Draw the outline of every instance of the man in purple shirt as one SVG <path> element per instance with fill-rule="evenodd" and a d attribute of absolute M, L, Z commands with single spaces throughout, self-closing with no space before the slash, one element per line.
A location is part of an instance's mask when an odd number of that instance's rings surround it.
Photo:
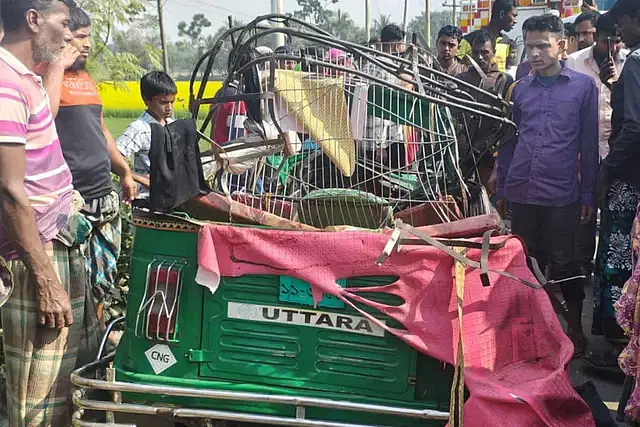
<path fill-rule="evenodd" d="M 551 14 L 529 18 L 522 27 L 526 32 L 525 47 L 534 72 L 515 83 L 512 94 L 513 118 L 519 129 L 518 137 L 509 141 L 500 149 L 498 157 L 498 192 L 500 209 L 508 200 L 512 205 L 512 232 L 523 239 L 531 256 L 535 258 L 551 280 L 567 279 L 581 275 L 576 251 L 575 238 L 580 222 L 586 222 L 594 215 L 595 197 L 598 169 L 598 91 L 592 78 L 565 68 L 558 58 L 563 36 L 563 25 L 561 19 Z M 567 333 L 574 343 L 576 356 L 583 353 L 586 345 L 581 323 L 582 302 L 584 298 L 583 278 L 560 282 L 567 309 L 565 316 L 568 326 Z"/>

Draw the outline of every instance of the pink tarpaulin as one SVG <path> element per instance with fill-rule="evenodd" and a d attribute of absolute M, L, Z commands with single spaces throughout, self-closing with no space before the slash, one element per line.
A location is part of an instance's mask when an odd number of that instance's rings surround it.
<path fill-rule="evenodd" d="M 452 258 L 435 248 L 428 246 L 403 246 L 379 267 L 375 262 L 389 239 L 388 235 L 364 231 L 344 232 L 319 232 L 285 231 L 213 225 L 205 225 L 200 232 L 198 250 L 200 277 L 236 277 L 249 274 L 270 274 L 291 276 L 310 283 L 317 301 L 323 293 L 335 295 L 347 303 L 358 301 L 385 313 L 400 322 L 407 330 L 396 330 L 376 321 L 381 326 L 423 353 L 452 364 L 456 363 L 458 326 Z M 573 352 L 572 344 L 563 332 L 546 293 L 542 290 L 535 290 L 498 274 L 490 273 L 491 286 L 483 288 L 478 270 L 467 268 L 463 309 L 463 338 L 465 379 L 470 395 L 464 407 L 465 426 L 526 426 L 589 427 L 594 425 L 589 409 L 573 389 L 566 369 Z M 504 270 L 529 281 L 536 281 L 527 268 L 522 243 L 515 238 L 497 237 L 494 243 L 508 239 L 504 247 L 489 254 L 489 268 L 496 270 Z M 375 288 L 344 289 L 335 283 L 337 279 L 373 275 L 400 277 L 395 283 Z M 387 293 L 401 297 L 406 302 L 400 306 L 381 305 L 358 296 L 362 291 Z M 468 258 L 479 262 L 481 250 L 471 249 L 466 254 Z"/>

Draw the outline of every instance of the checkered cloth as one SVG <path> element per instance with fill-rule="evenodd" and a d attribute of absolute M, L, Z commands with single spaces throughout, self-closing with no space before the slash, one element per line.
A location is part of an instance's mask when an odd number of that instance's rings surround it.
<path fill-rule="evenodd" d="M 35 286 L 24 264 L 19 259 L 9 262 L 14 281 L 14 289 L 10 298 L 0 311 L 4 330 L 4 347 L 6 375 L 8 419 L 0 420 L 0 424 L 15 427 L 38 426 L 70 426 L 71 392 L 70 373 L 77 367 L 89 362 L 96 355 L 101 332 L 96 315 L 95 306 L 87 282 L 86 263 L 80 247 L 67 245 L 72 239 L 67 239 L 62 231 L 58 238 L 45 244 L 45 250 L 62 285 L 69 294 L 74 322 L 70 328 L 54 329 L 39 327 L 36 306 Z"/>
<path fill-rule="evenodd" d="M 93 293 L 97 302 L 102 302 L 105 294 L 110 291 L 115 284 L 117 273 L 117 261 L 121 247 L 121 230 L 120 201 L 116 192 L 112 192 L 105 197 L 87 202 L 81 212 L 92 225 L 92 229 L 89 239 L 88 245 L 87 268 Z"/>

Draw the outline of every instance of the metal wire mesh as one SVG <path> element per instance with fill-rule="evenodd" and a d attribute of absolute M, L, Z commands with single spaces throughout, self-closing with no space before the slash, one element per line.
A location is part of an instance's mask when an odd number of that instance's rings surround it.
<path fill-rule="evenodd" d="M 242 27 L 231 29 L 219 41 L 231 38 L 234 46 L 229 59 L 228 75 L 218 96 L 212 99 L 201 98 L 211 68 L 206 66 L 199 94 L 192 94 L 192 112 L 197 115 L 201 105 L 209 105 L 209 118 L 200 131 L 212 146 L 212 161 L 208 176 L 216 190 L 237 201 L 282 217 L 318 227 L 348 225 L 375 229 L 390 225 L 394 217 L 402 217 L 414 223 L 413 215 L 431 216 L 430 222 L 445 222 L 486 211 L 487 197 L 475 197 L 477 203 L 469 203 L 472 195 L 461 173 L 455 123 L 451 108 L 459 112 L 473 113 L 501 123 L 508 123 L 500 110 L 491 105 L 480 105 L 458 87 L 462 82 L 452 80 L 434 68 L 432 55 L 414 45 L 395 44 L 391 45 L 361 46 L 338 40 L 318 29 L 287 17 L 269 15 Z M 289 47 L 270 54 L 255 48 L 277 31 L 287 33 Z M 217 44 L 200 63 L 211 63 L 217 53 Z"/>

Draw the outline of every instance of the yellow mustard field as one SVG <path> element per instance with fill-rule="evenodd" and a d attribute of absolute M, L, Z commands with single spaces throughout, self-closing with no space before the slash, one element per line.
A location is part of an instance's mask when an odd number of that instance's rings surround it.
<path fill-rule="evenodd" d="M 131 115 L 135 116 L 144 110 L 145 106 L 141 98 L 139 82 L 125 82 L 126 88 L 122 88 L 108 82 L 100 84 L 99 89 L 106 115 L 123 115 L 127 116 Z M 189 82 L 186 81 L 176 82 L 178 90 L 175 105 L 175 109 L 177 113 L 186 112 L 188 108 L 189 90 Z M 218 89 L 221 87 L 222 82 L 208 82 L 205 91 L 205 97 L 213 97 Z M 195 91 L 199 89 L 200 83 L 195 83 Z"/>

